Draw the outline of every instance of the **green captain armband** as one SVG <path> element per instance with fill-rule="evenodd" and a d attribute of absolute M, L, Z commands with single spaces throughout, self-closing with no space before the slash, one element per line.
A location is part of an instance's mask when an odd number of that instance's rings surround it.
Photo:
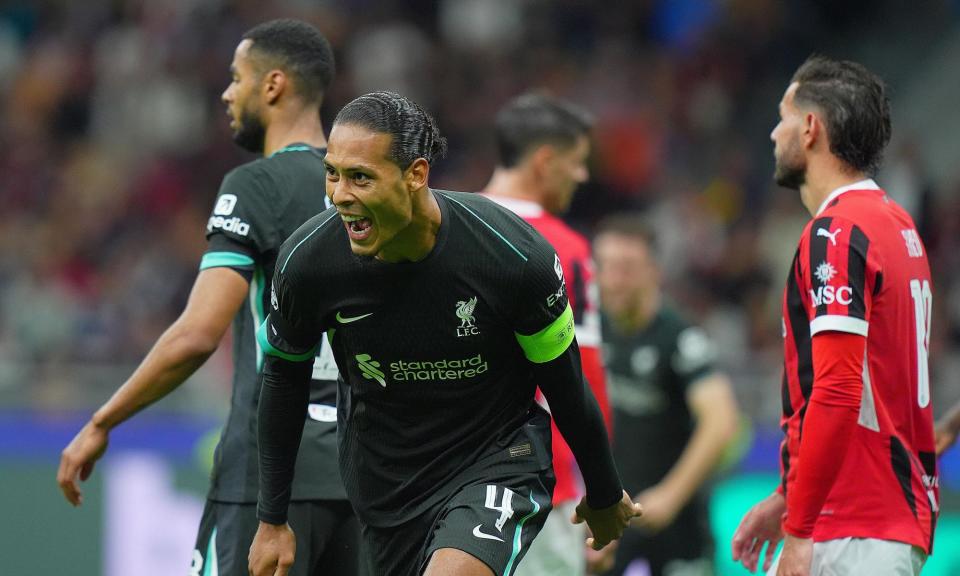
<path fill-rule="evenodd" d="M 311 360 L 315 357 L 319 345 L 307 352 L 302 354 L 290 354 L 282 351 L 274 347 L 269 341 L 267 333 L 267 324 L 268 320 L 264 320 L 258 329 L 256 335 L 257 341 L 261 349 L 265 355 L 273 356 L 294 362 L 301 362 Z"/>
<path fill-rule="evenodd" d="M 516 338 L 528 360 L 535 363 L 545 363 L 553 360 L 561 355 L 569 347 L 575 336 L 573 313 L 569 302 L 564 312 L 549 325 L 537 333 L 530 335 L 515 334 Z"/>

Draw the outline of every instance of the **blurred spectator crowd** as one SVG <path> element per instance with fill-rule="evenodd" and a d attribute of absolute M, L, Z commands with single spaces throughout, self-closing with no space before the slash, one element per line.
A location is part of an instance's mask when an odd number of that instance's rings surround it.
<path fill-rule="evenodd" d="M 952 375 L 960 340 L 960 174 L 931 174 L 925 164 L 925 137 L 898 120 L 898 96 L 911 81 L 911 58 L 960 33 L 956 5 L 943 1 L 914 6 L 892 1 L 872 3 L 868 15 L 858 2 L 747 0 L 647 0 L 606 4 L 576 0 L 277 0 L 269 3 L 252 0 L 87 0 L 83 2 L 13 0 L 0 4 L 0 387 L 24 403 L 55 407 L 102 400 L 103 394 L 86 399 L 87 386 L 117 387 L 119 379 L 106 382 L 89 366 L 116 366 L 121 379 L 183 307 L 203 249 L 205 224 L 222 175 L 250 157 L 233 146 L 220 94 L 229 81 L 228 65 L 241 34 L 256 22 L 285 15 L 316 24 L 333 42 L 339 72 L 322 111 L 327 128 L 340 105 L 365 92 L 386 88 L 408 95 L 432 111 L 451 145 L 450 155 L 435 168 L 435 186 L 472 191 L 483 186 L 493 166 L 491 120 L 499 105 L 524 89 L 543 88 L 582 104 L 596 117 L 593 180 L 579 193 L 568 218 L 588 235 L 599 218 L 618 209 L 648 212 L 659 231 L 669 294 L 716 337 L 721 364 L 731 369 L 744 407 L 761 421 L 775 421 L 779 399 L 780 292 L 801 229 L 808 217 L 796 194 L 772 185 L 772 147 L 768 136 L 776 121 L 776 106 L 793 70 L 813 51 L 858 59 L 888 78 L 894 106 L 894 140 L 878 180 L 914 214 L 927 245 L 935 277 L 934 377 L 944 403 L 960 395 Z M 222 362 L 220 384 L 226 387 L 228 363 Z M 896 37 L 885 49 L 877 38 Z"/>

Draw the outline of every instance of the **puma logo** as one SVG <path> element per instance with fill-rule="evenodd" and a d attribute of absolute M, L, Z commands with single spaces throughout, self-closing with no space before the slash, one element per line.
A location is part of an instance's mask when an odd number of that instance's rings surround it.
<path fill-rule="evenodd" d="M 829 238 L 833 246 L 836 246 L 837 244 L 836 236 L 842 231 L 842 228 L 837 228 L 834 232 L 830 233 L 827 229 L 820 227 L 817 231 L 817 237 L 825 237 Z"/>

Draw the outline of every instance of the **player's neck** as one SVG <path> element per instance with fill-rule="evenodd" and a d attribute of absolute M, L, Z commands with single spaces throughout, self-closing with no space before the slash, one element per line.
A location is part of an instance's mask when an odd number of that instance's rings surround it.
<path fill-rule="evenodd" d="M 428 256 L 434 248 L 441 223 L 442 215 L 439 205 L 431 190 L 426 186 L 416 194 L 412 221 L 381 249 L 376 258 L 385 262 L 416 262 L 422 260 Z"/>
<path fill-rule="evenodd" d="M 527 201 L 543 206 L 541 189 L 536 180 L 523 170 L 517 169 L 508 169 L 497 166 L 489 182 L 482 192 L 489 195 Z"/>
<path fill-rule="evenodd" d="M 838 160 L 831 158 L 831 162 L 825 166 L 812 165 L 808 168 L 806 182 L 800 189 L 802 202 L 810 214 L 815 217 L 823 203 L 831 193 L 839 188 L 850 185 L 867 178 L 867 175 L 860 171 L 852 170 L 848 168 Z"/>
<path fill-rule="evenodd" d="M 269 156 L 281 149 L 294 143 L 303 143 L 313 147 L 322 148 L 326 147 L 326 137 L 316 108 L 304 108 L 291 113 L 278 112 L 271 120 L 267 128 L 264 140 L 264 157 Z"/>
<path fill-rule="evenodd" d="M 614 319 L 614 322 L 622 333 L 629 334 L 645 329 L 653 321 L 661 307 L 661 296 L 659 291 L 649 295 L 639 297 L 636 306 L 631 310 L 617 318 Z"/>

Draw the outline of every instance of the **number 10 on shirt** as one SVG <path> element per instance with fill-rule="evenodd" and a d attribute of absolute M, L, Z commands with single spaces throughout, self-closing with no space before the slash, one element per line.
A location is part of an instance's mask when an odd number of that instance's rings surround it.
<path fill-rule="evenodd" d="M 917 397 L 918 405 L 922 408 L 928 407 L 930 400 L 930 389 L 928 360 L 932 305 L 932 294 L 928 280 L 912 279 L 909 284 L 914 305 L 917 345 L 918 393 Z"/>

